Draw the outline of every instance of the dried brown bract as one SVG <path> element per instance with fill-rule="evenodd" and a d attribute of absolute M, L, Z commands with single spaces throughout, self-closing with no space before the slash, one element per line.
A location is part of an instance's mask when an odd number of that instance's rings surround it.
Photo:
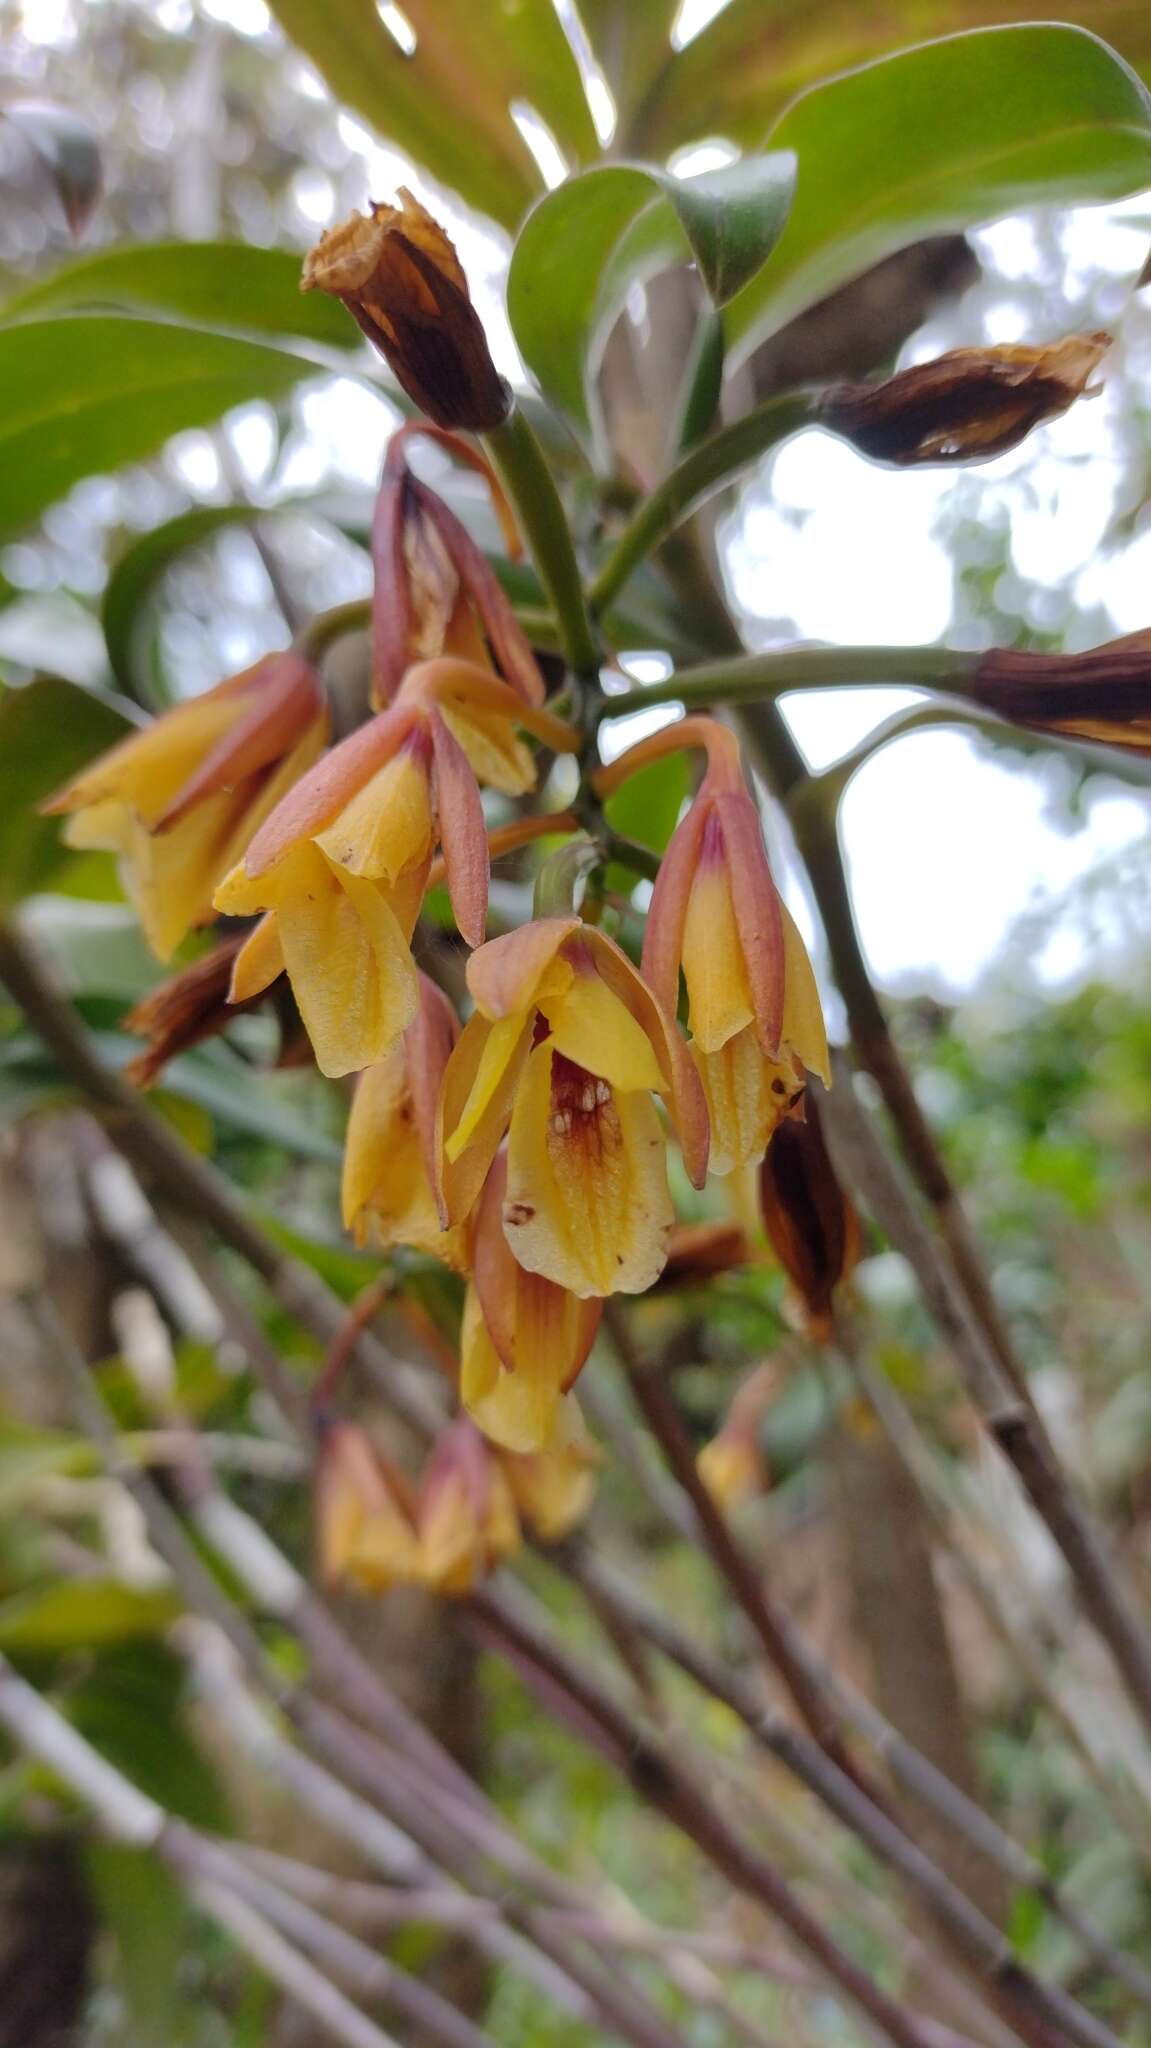
<path fill-rule="evenodd" d="M 187 968 L 162 982 L 136 1005 L 123 1021 L 127 1030 L 148 1040 L 147 1045 L 125 1068 L 126 1077 L 143 1089 L 150 1086 L 170 1060 L 192 1047 L 222 1033 L 233 1022 L 239 1010 L 253 1004 L 232 1005 L 228 1000 L 233 964 L 248 934 L 242 933 L 219 944 Z"/>
<path fill-rule="evenodd" d="M 441 427 L 486 431 L 500 425 L 510 410 L 510 395 L 491 358 L 484 331 L 470 299 L 466 279 L 451 241 L 436 221 L 408 191 L 401 189 L 398 207 L 372 203 L 368 216 L 356 214 L 326 232 L 305 259 L 301 290 L 322 290 L 340 298 L 417 406 Z"/>
<path fill-rule="evenodd" d="M 809 1081 L 804 1100 L 804 1115 L 788 1117 L 776 1128 L 760 1169 L 760 1207 L 766 1235 L 797 1296 L 810 1334 L 822 1338 L 830 1333 L 832 1304 L 837 1287 L 851 1272 L 858 1259 L 860 1235 L 857 1215 L 836 1173 L 823 1134 L 815 1082 Z"/>
<path fill-rule="evenodd" d="M 979 662 L 972 683 L 972 695 L 1000 716 L 1023 727 L 1151 755 L 1151 632 L 1140 631 L 1087 651 L 1068 655 L 993 649 Z"/>
<path fill-rule="evenodd" d="M 838 386 L 828 393 L 820 406 L 821 421 L 871 458 L 901 466 L 983 460 L 1016 446 L 1035 427 L 1064 413 L 1079 397 L 1096 389 L 1089 382 L 1111 343 L 1110 335 L 1100 332 L 1039 346 L 1012 345 L 958 349 L 903 371 L 880 383 Z"/>

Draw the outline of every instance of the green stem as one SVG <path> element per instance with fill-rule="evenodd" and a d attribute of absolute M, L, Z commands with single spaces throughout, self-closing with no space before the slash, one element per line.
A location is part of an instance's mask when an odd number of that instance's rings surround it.
<path fill-rule="evenodd" d="M 558 626 L 566 659 L 577 676 L 592 684 L 598 677 L 599 656 L 568 524 L 554 478 L 539 443 L 524 413 L 516 405 L 503 423 L 485 436 L 486 447 L 508 492 L 525 533 L 532 559 Z"/>
<path fill-rule="evenodd" d="M 812 394 L 799 392 L 775 398 L 698 445 L 678 464 L 639 507 L 597 575 L 589 594 L 592 611 L 597 616 L 603 612 L 639 565 L 679 523 L 696 511 L 706 498 L 773 446 L 812 422 L 815 415 Z"/>
<path fill-rule="evenodd" d="M 656 706 L 681 703 L 692 708 L 716 703 L 755 704 L 792 691 L 840 686 L 907 686 L 942 689 L 957 697 L 966 696 L 966 686 L 982 657 L 978 653 L 941 647 L 803 646 L 702 664 L 678 672 L 663 683 L 606 698 L 599 712 L 600 718 L 614 718 Z"/>
<path fill-rule="evenodd" d="M 347 602 L 314 615 L 298 630 L 293 643 L 297 653 L 313 663 L 318 661 L 335 641 L 354 632 L 367 629 L 370 623 L 371 602 L 368 598 Z"/>

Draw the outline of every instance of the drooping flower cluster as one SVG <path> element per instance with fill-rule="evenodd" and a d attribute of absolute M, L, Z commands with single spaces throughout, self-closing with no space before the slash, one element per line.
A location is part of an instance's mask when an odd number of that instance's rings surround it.
<path fill-rule="evenodd" d="M 459 1593 L 518 1544 L 522 1524 L 548 1537 L 564 1533 L 588 1504 L 592 1460 L 570 1392 L 595 1342 L 606 1297 L 648 1291 L 668 1268 L 675 1221 L 669 1135 L 691 1186 L 758 1162 L 779 1123 L 801 1115 L 808 1071 L 826 1074 L 826 1042 L 810 964 L 774 883 L 734 735 L 714 719 L 687 717 L 583 782 L 581 818 L 624 778 L 670 747 L 703 747 L 708 769 L 659 869 L 639 966 L 599 922 L 569 906 L 486 940 L 491 848 L 576 826 L 572 813 L 527 816 L 489 834 L 483 790 L 514 802 L 536 789 L 541 753 L 583 753 L 586 737 L 549 707 L 539 664 L 503 589 L 461 520 L 410 467 L 412 439 L 423 433 L 484 476 L 510 553 L 517 544 L 512 518 L 487 460 L 445 427 L 455 402 L 392 437 L 372 527 L 371 714 L 331 750 L 321 683 L 301 652 L 276 655 L 163 718 L 104 758 L 56 798 L 74 844 L 117 849 L 151 943 L 163 958 L 216 912 L 250 922 L 159 989 L 133 1020 L 151 1041 L 136 1070 L 148 1081 L 167 1058 L 220 1028 L 226 998 L 235 1010 L 287 982 L 321 1073 L 355 1077 L 342 1182 L 343 1221 L 362 1246 L 432 1255 L 464 1280 L 458 1375 L 461 1406 L 413 1485 L 354 1426 L 321 1413 L 317 1505 L 324 1571 L 368 1590 L 403 1582 Z M 475 356 L 476 326 L 450 246 L 409 202 L 325 243 L 307 281 L 338 292 L 419 397 L 447 343 L 460 347 L 461 402 L 473 426 L 502 415 L 503 387 Z M 427 889 L 441 873 L 468 958 L 466 1020 L 412 957 Z M 677 1023 L 682 972 L 689 1036 Z"/>

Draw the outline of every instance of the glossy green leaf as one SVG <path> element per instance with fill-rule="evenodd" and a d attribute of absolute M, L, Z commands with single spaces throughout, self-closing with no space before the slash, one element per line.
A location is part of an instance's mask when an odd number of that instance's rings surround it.
<path fill-rule="evenodd" d="M 144 1591 L 109 1577 L 95 1577 L 57 1581 L 15 1594 L 0 1603 L 0 1649 L 7 1654 L 33 1654 L 95 1648 L 155 1634 L 177 1616 L 180 1603 L 167 1591 Z"/>
<path fill-rule="evenodd" d="M 316 367 L 299 356 L 254 341 L 128 316 L 77 316 L 21 322 L 0 329 L 0 389 L 5 394 L 0 416 L 0 540 L 21 532 L 84 476 L 107 473 L 154 454 L 172 434 L 184 429 L 211 424 L 234 407 L 260 399 L 279 400 L 300 380 L 316 373 Z"/>
<path fill-rule="evenodd" d="M 629 0 L 625 6 L 618 0 L 580 0 L 579 11 L 595 58 L 609 85 L 617 109 L 618 133 L 625 137 L 624 150 L 631 150 L 631 115 L 645 100 L 648 90 L 673 58 L 672 33 L 682 0 Z"/>
<path fill-rule="evenodd" d="M 784 228 L 794 191 L 795 161 L 784 150 L 685 180 L 638 163 L 603 165 L 567 182 L 543 199 L 526 222 L 513 254 L 508 287 L 508 313 L 523 356 L 546 394 L 587 430 L 594 424 L 589 391 L 606 340 L 633 283 L 677 263 L 694 260 L 715 304 L 724 305 L 760 271 Z"/>
<path fill-rule="evenodd" d="M 72 857 L 61 844 L 59 820 L 39 817 L 35 806 L 91 759 L 130 730 L 129 722 L 114 703 L 61 678 L 45 677 L 0 696 L 0 905 L 9 906 L 31 891 L 46 886 L 64 862 Z"/>
<path fill-rule="evenodd" d="M 95 133 L 73 109 L 45 102 L 18 100 L 0 109 L 0 118 L 14 127 L 38 158 L 59 199 L 72 234 L 77 237 L 83 230 L 97 203 L 102 183 L 101 155 Z"/>
<path fill-rule="evenodd" d="M 726 310 L 725 323 L 734 360 L 806 308 L 892 252 L 929 233 L 960 229 L 1024 208 L 1111 200 L 1151 184 L 1151 97 L 1135 74 L 1106 44 L 1083 30 L 1059 24 L 983 29 L 901 53 L 812 89 L 793 104 L 770 134 L 771 147 L 795 151 L 800 167 L 796 201 L 782 236 L 766 265 Z"/>
<path fill-rule="evenodd" d="M 285 30 L 319 70 L 337 98 L 472 205 L 513 229 L 542 185 L 539 169 L 513 118 L 512 108 L 519 102 L 537 112 L 571 163 L 585 161 L 596 152 L 596 139 L 576 60 L 550 0 L 416 0 L 405 0 L 403 12 L 415 36 L 414 52 L 406 53 L 384 25 L 374 0 L 272 0 L 273 9 Z"/>
<path fill-rule="evenodd" d="M 704 28 L 677 52 L 668 45 L 626 132 L 626 149 L 662 159 L 681 147 L 721 135 L 742 148 L 761 148 L 770 124 L 799 93 L 825 79 L 917 43 L 967 30 L 1033 20 L 1043 12 L 1027 0 L 885 0 L 882 6 L 864 4 L 864 0 L 806 0 L 803 6 L 766 5 L 764 0 L 727 0 Z M 1109 0 L 1079 0 L 1073 15 L 1081 25 L 1115 37 L 1127 59 L 1146 75 L 1151 63 L 1151 12 Z M 661 0 L 637 0 L 637 11 L 644 14 Z M 608 12 L 614 0 L 601 0 Z"/>
<path fill-rule="evenodd" d="M 165 242 L 111 247 L 77 259 L 7 299 L 1 311 L 6 320 L 79 309 L 137 309 L 213 328 L 298 337 L 328 347 L 351 349 L 361 345 L 361 334 L 339 301 L 319 292 L 300 293 L 301 258 L 288 252 L 225 242 Z"/>

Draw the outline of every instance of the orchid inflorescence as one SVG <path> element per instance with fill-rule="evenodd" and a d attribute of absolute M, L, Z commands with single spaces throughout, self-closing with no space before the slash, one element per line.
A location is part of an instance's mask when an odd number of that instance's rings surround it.
<path fill-rule="evenodd" d="M 514 511 L 486 454 L 463 433 L 497 431 L 510 412 L 449 241 L 407 194 L 402 205 L 332 231 L 307 260 L 304 285 L 339 295 L 426 413 L 391 435 L 372 527 L 371 713 L 332 747 L 327 702 L 308 637 L 158 718 L 95 762 L 50 801 L 74 846 L 113 849 L 150 946 L 162 960 L 217 915 L 246 921 L 145 1001 L 130 1021 L 152 1040 L 134 1067 L 140 1081 L 270 991 L 289 992 L 321 1073 L 356 1077 L 343 1170 L 343 1222 L 363 1247 L 431 1255 L 465 1281 L 456 1373 L 461 1412 L 440 1437 L 417 1484 L 396 1471 L 358 1427 L 317 1406 L 320 1547 L 326 1572 L 372 1590 L 400 1580 L 458 1593 L 517 1543 L 522 1523 L 547 1537 L 564 1533 L 587 1505 L 593 1460 L 571 1396 L 610 1296 L 645 1294 L 675 1261 L 677 1222 L 667 1148 L 677 1147 L 686 1184 L 725 1179 L 733 1216 L 758 1175 L 760 1222 L 794 1288 L 797 1318 L 816 1337 L 831 1331 L 834 1292 L 855 1261 L 858 1233 L 823 1142 L 808 1077 L 831 1084 L 820 997 L 802 939 L 774 881 L 735 731 L 715 715 L 690 711 L 603 764 L 592 740 L 605 706 L 596 673 L 573 675 L 550 700 L 539 658 L 496 574 L 456 513 L 410 466 L 412 442 L 423 434 L 484 479 L 510 557 L 521 547 Z M 630 776 L 673 750 L 702 753 L 706 768 L 656 870 L 638 962 L 614 934 L 602 806 Z M 580 856 L 550 855 L 534 915 L 517 928 L 486 937 L 491 858 L 545 833 Z M 1087 719 L 1075 676 L 1035 674 L 1022 657 L 1001 677 L 975 678 L 981 704 L 1015 690 L 1020 723 Z M 466 959 L 467 1019 L 412 953 L 429 890 L 442 879 Z M 752 1422 L 759 1398 L 737 1402 L 704 1467 L 708 1485 L 734 1496 L 761 1483 Z M 1065 405 L 1075 393 L 1041 362 L 992 367 L 998 403 Z M 563 813 L 529 808 L 551 755 L 576 757 L 580 791 Z M 912 371 L 853 404 L 924 410 L 923 374 Z M 926 396 L 954 413 L 969 401 L 970 367 L 948 359 Z M 508 823 L 489 826 L 484 791 L 525 807 Z M 1143 648 L 1107 657 L 1114 697 Z M 576 904 L 577 877 L 600 876 Z"/>

